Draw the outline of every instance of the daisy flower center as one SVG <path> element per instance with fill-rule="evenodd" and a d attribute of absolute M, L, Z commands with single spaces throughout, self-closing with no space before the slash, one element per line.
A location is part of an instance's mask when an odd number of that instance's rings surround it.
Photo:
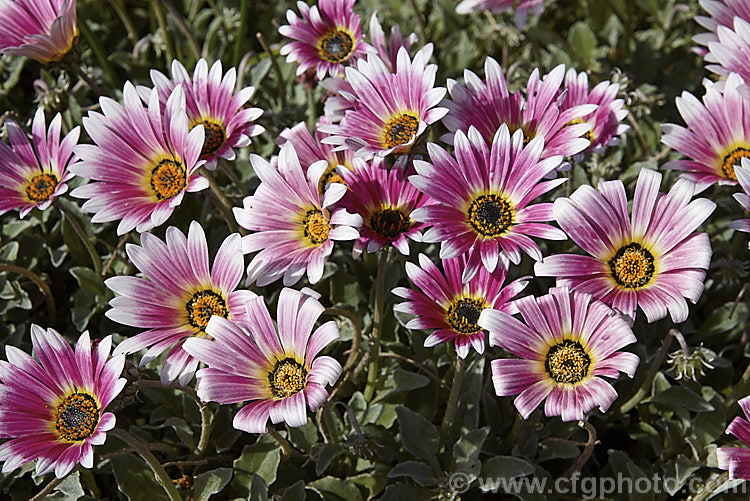
<path fill-rule="evenodd" d="M 655 272 L 654 259 L 653 255 L 646 249 L 637 243 L 633 242 L 619 249 L 612 259 L 608 262 L 614 279 L 621 286 L 632 289 L 636 289 L 645 286 L 650 280 Z"/>
<path fill-rule="evenodd" d="M 370 227 L 378 234 L 386 238 L 391 239 L 408 230 L 410 226 L 411 222 L 410 218 L 401 210 L 393 208 L 386 208 L 375 212 L 371 215 L 370 222 Z"/>
<path fill-rule="evenodd" d="M 54 174 L 48 173 L 43 173 L 37 175 L 30 179 L 25 189 L 26 194 L 29 200 L 39 203 L 47 201 L 54 192 L 58 184 L 58 179 Z"/>
<path fill-rule="evenodd" d="M 461 298 L 453 301 L 447 311 L 446 318 L 451 327 L 459 333 L 468 335 L 476 333 L 481 329 L 477 322 L 482 311 L 485 307 L 485 303 L 481 299 L 471 298 Z"/>
<path fill-rule="evenodd" d="M 383 143 L 386 148 L 393 148 L 409 142 L 417 132 L 419 123 L 419 119 L 416 114 L 409 112 L 403 112 L 392 117 L 385 125 L 383 131 Z"/>
<path fill-rule="evenodd" d="M 100 419 L 100 412 L 99 407 L 94 397 L 86 393 L 80 393 L 76 392 L 69 395 L 57 406 L 55 417 L 55 427 L 61 439 L 67 441 L 80 441 L 85 439 L 93 434 Z"/>
<path fill-rule="evenodd" d="M 591 363 L 591 358 L 580 343 L 569 340 L 565 340 L 549 348 L 544 364 L 546 371 L 555 382 L 565 384 L 575 384 L 585 379 L 588 374 Z"/>
<path fill-rule="evenodd" d="M 726 178 L 737 182 L 737 178 L 734 169 L 734 165 L 739 164 L 742 158 L 750 158 L 750 149 L 738 147 L 723 157 L 721 166 L 721 170 Z"/>
<path fill-rule="evenodd" d="M 224 127 L 221 123 L 211 120 L 206 119 L 198 122 L 194 125 L 203 125 L 205 134 L 204 141 L 201 151 L 201 156 L 210 155 L 219 150 L 226 140 L 226 132 Z"/>
<path fill-rule="evenodd" d="M 319 180 L 318 189 L 319 193 L 323 195 L 327 186 L 332 183 L 346 184 L 343 179 L 338 173 L 336 164 L 329 164 Z"/>
<path fill-rule="evenodd" d="M 477 232 L 483 236 L 493 238 L 501 235 L 507 232 L 513 224 L 514 216 L 514 209 L 511 203 L 504 197 L 494 194 L 481 195 L 474 199 L 470 205 L 468 211 L 468 222 Z"/>
<path fill-rule="evenodd" d="M 594 142 L 593 127 L 587 131 L 582 137 L 583 137 L 591 142 Z M 570 121 L 564 126 L 566 127 L 571 125 L 587 123 L 582 119 L 578 118 Z"/>
<path fill-rule="evenodd" d="M 310 243 L 317 246 L 322 244 L 327 240 L 330 230 L 329 221 L 320 210 L 311 210 L 306 213 L 303 223 L 304 235 Z"/>
<path fill-rule="evenodd" d="M 319 41 L 318 47 L 321 58 L 328 62 L 335 63 L 339 63 L 346 60 L 353 53 L 354 47 L 354 39 L 350 33 L 342 29 L 331 29 L 324 34 Z"/>
<path fill-rule="evenodd" d="M 204 330 L 208 323 L 212 315 L 218 315 L 224 318 L 229 318 L 229 312 L 226 301 L 223 295 L 212 290 L 202 290 L 194 294 L 186 304 L 187 315 L 190 325 L 200 330 Z"/>
<path fill-rule="evenodd" d="M 150 185 L 154 194 L 158 200 L 170 199 L 180 193 L 187 185 L 187 174 L 185 169 L 180 162 L 175 161 L 171 159 L 162 159 L 159 163 L 151 172 Z"/>
<path fill-rule="evenodd" d="M 289 397 L 303 390 L 306 386 L 307 369 L 293 358 L 286 358 L 276 362 L 273 370 L 269 373 L 268 377 L 270 385 L 270 389 L 273 396 L 279 398 Z"/>

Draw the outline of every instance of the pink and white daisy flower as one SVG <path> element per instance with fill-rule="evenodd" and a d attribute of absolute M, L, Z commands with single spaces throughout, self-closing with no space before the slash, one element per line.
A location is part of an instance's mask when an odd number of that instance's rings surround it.
<path fill-rule="evenodd" d="M 182 85 L 185 95 L 185 101 L 190 130 L 198 125 L 203 125 L 205 136 L 200 158 L 206 160 L 205 168 L 215 170 L 218 158 L 222 158 L 231 161 L 236 157 L 234 149 L 248 146 L 251 142 L 250 138 L 261 134 L 266 129 L 253 123 L 264 113 L 260 108 L 246 108 L 245 105 L 254 93 L 254 87 L 247 86 L 235 94 L 236 74 L 235 68 L 231 68 L 223 75 L 221 61 L 217 60 L 209 70 L 206 60 L 202 58 L 197 62 L 192 78 L 180 61 L 174 60 L 172 64 L 172 80 L 157 70 L 151 70 L 151 79 L 158 92 L 162 106 L 165 106 L 176 85 Z M 139 93 L 147 103 L 150 96 L 150 88 L 139 87 Z"/>
<path fill-rule="evenodd" d="M 719 447 L 716 451 L 718 466 L 720 469 L 728 471 L 731 479 L 737 478 L 750 480 L 750 450 L 746 447 Z M 744 418 L 739 416 L 734 418 L 724 433 L 733 435 L 738 438 L 746 445 L 750 445 L 750 406 L 750 397 L 745 397 L 737 402 L 744 414 Z"/>
<path fill-rule="evenodd" d="M 310 166 L 322 160 L 326 161 L 328 165 L 320 178 L 318 189 L 321 197 L 330 183 L 344 183 L 343 179 L 338 172 L 338 167 L 342 166 L 347 169 L 351 169 L 354 164 L 364 164 L 363 159 L 355 159 L 352 150 L 335 150 L 333 146 L 322 142 L 327 135 L 316 128 L 314 135 L 310 133 L 305 123 L 301 122 L 290 129 L 285 129 L 278 135 L 277 144 L 281 147 L 287 142 L 291 143 L 294 149 L 303 170 L 306 174 Z M 332 122 L 330 117 L 321 116 L 317 125 L 330 125 Z M 278 159 L 274 158 L 272 164 Z"/>
<path fill-rule="evenodd" d="M 119 295 L 110 301 L 112 308 L 105 313 L 108 318 L 122 324 L 147 330 L 120 343 L 115 350 L 115 354 L 130 354 L 149 347 L 139 363 L 144 366 L 170 348 L 161 368 L 161 380 L 164 385 L 176 380 L 183 386 L 188 385 L 199 363 L 183 349 L 185 338 L 206 336 L 206 326 L 213 315 L 237 321 L 246 319 L 246 303 L 256 295 L 248 290 L 235 290 L 242 276 L 244 264 L 239 233 L 226 238 L 217 252 L 213 266 L 209 267 L 209 254 L 204 230 L 198 222 L 192 221 L 187 237 L 175 227 L 166 228 L 166 242 L 148 233 L 141 234 L 141 245 L 127 244 L 126 251 L 129 258 L 144 277 L 118 276 L 106 280 L 105 284 Z"/>
<path fill-rule="evenodd" d="M 56 478 L 64 478 L 78 463 L 87 468 L 93 468 L 93 446 L 104 444 L 107 432 L 115 426 L 115 415 L 104 410 L 125 386 L 126 380 L 120 377 L 124 364 L 124 356 L 110 356 L 111 336 L 102 339 L 93 351 L 88 332 L 81 334 L 74 350 L 55 330 L 42 328 L 32 323 L 31 330 L 32 345 L 37 359 L 12 346 L 6 346 L 7 361 L 0 362 L 0 437 L 11 439 L 0 445 L 0 461 L 4 461 L 2 472 L 7 473 L 31 461 L 37 460 L 35 471 L 38 476 L 54 471 Z"/>
<path fill-rule="evenodd" d="M 603 153 L 605 146 L 612 146 L 620 144 L 619 136 L 629 130 L 629 126 L 620 123 L 628 114 L 627 110 L 622 109 L 624 104 L 623 99 L 617 99 L 619 85 L 608 81 L 601 82 L 589 91 L 588 75 L 584 72 L 578 73 L 571 67 L 566 74 L 563 89 L 561 109 L 565 110 L 585 104 L 592 104 L 597 106 L 596 110 L 592 113 L 573 120 L 572 123 L 581 123 L 585 122 L 591 124 L 591 129 L 583 136 L 592 143 L 583 152 L 590 152 Z"/>
<path fill-rule="evenodd" d="M 385 62 L 392 72 L 397 68 L 397 56 L 402 46 L 410 53 L 413 45 L 417 42 L 418 38 L 416 34 L 412 32 L 408 37 L 403 37 L 399 25 L 391 26 L 390 37 L 387 41 L 385 33 L 377 17 L 377 12 L 374 12 L 371 17 L 369 34 L 372 45 L 381 59 Z"/>
<path fill-rule="evenodd" d="M 523 29 L 526 23 L 528 14 L 530 10 L 537 16 L 541 15 L 544 9 L 544 0 L 462 0 L 456 7 L 456 13 L 461 14 L 467 14 L 487 10 L 497 13 L 503 12 L 511 8 L 515 8 L 514 19 L 515 24 L 518 29 Z"/>
<path fill-rule="evenodd" d="M 743 158 L 741 161 L 741 165 L 735 167 L 735 173 L 739 183 L 743 191 L 742 193 L 735 193 L 733 196 L 737 201 L 745 210 L 750 211 L 750 159 Z M 750 219 L 741 219 L 733 221 L 729 224 L 729 227 L 738 231 L 746 232 L 750 232 Z"/>
<path fill-rule="evenodd" d="M 709 32 L 693 36 L 693 41 L 705 47 L 711 42 L 718 41 L 716 33 L 719 26 L 724 26 L 732 29 L 734 18 L 739 17 L 746 21 L 750 21 L 750 5 L 744 0 L 699 0 L 699 5 L 711 16 L 695 16 L 695 21 Z M 707 53 L 706 49 L 701 48 L 696 50 L 702 57 Z"/>
<path fill-rule="evenodd" d="M 365 250 L 369 253 L 375 252 L 385 246 L 392 245 L 403 255 L 408 256 L 410 252 L 408 240 L 422 242 L 422 230 L 427 226 L 410 218 L 412 211 L 420 207 L 435 203 L 430 198 L 419 191 L 408 181 L 406 171 L 400 168 L 388 169 L 384 158 L 376 157 L 371 163 L 360 162 L 352 169 L 340 168 L 339 172 L 348 189 L 338 205 L 351 213 L 361 215 L 363 222 L 360 231 L 360 236 L 354 243 L 353 255 L 355 259 Z"/>
<path fill-rule="evenodd" d="M 738 89 L 743 83 L 739 75 L 733 74 L 721 86 L 714 84 L 707 87 L 702 103 L 694 96 L 686 91 L 674 101 L 688 128 L 673 124 L 662 124 L 662 142 L 688 157 L 688 160 L 678 160 L 669 162 L 662 168 L 683 171 L 682 176 L 696 183 L 700 192 L 715 183 L 735 185 L 738 181 L 733 168 L 743 159 L 750 157 L 750 102 L 743 98 Z"/>
<path fill-rule="evenodd" d="M 124 106 L 105 96 L 99 100 L 103 114 L 91 111 L 83 120 L 84 127 L 96 145 L 79 145 L 74 151 L 83 161 L 70 167 L 72 173 L 95 181 L 72 190 L 71 196 L 88 199 L 81 208 L 86 212 L 93 213 L 92 223 L 120 220 L 116 233 L 123 234 L 135 228 L 138 232 L 147 231 L 164 223 L 181 202 L 185 192 L 199 191 L 209 186 L 207 180 L 197 174 L 204 161 L 198 159 L 204 142 L 204 130 L 202 126 L 190 130 L 185 108 L 185 96 L 181 85 L 176 86 L 162 112 L 157 89 L 152 90 L 146 109 L 131 82 L 126 82 L 123 94 Z"/>
<path fill-rule="evenodd" d="M 397 287 L 391 292 L 409 301 L 395 305 L 393 310 L 415 315 L 405 326 L 410 329 L 433 330 L 424 341 L 424 347 L 431 347 L 444 342 L 453 341 L 458 355 L 462 358 L 466 358 L 472 346 L 479 354 L 484 353 L 486 332 L 476 323 L 484 309 L 493 309 L 512 314 L 517 312 L 511 299 L 523 290 L 529 282 L 525 278 L 516 280 L 503 287 L 507 272 L 504 267 L 499 267 L 491 273 L 482 268 L 477 273 L 468 283 L 462 283 L 461 276 L 466 263 L 466 256 L 461 256 L 452 259 L 442 260 L 443 272 L 425 254 L 419 254 L 419 266 L 410 262 L 406 262 L 406 273 L 416 288 Z"/>
<path fill-rule="evenodd" d="M 283 422 L 292 427 L 303 426 L 307 421 L 306 406 L 315 412 L 329 396 L 325 385 L 334 385 L 341 371 L 341 365 L 331 357 L 318 355 L 323 348 L 340 336 L 335 321 L 328 321 L 313 331 L 314 324 L 325 309 L 316 299 L 293 289 L 284 288 L 280 293 L 275 327 L 262 296 L 251 300 L 248 305 L 248 319 L 242 326 L 220 317 L 213 317 L 207 327 L 207 332 L 213 337 L 213 341 L 193 338 L 186 342 L 185 349 L 209 367 L 197 371 L 197 392 L 201 400 L 229 404 L 250 401 L 234 415 L 233 427 L 250 433 L 266 433 L 268 418 L 275 424 Z"/>
<path fill-rule="evenodd" d="M 523 323 L 505 312 L 489 309 L 483 310 L 477 324 L 489 331 L 490 345 L 503 347 L 519 359 L 494 359 L 491 364 L 494 387 L 498 396 L 518 395 L 513 403 L 525 420 L 545 400 L 545 416 L 560 416 L 563 421 L 583 420 L 587 412 L 597 406 L 605 413 L 617 397 L 617 392 L 603 377 L 618 379 L 620 371 L 633 378 L 640 359 L 633 353 L 618 351 L 625 346 L 637 341 L 628 323 L 605 304 L 596 300 L 589 294 L 563 288 L 551 288 L 549 294 L 538 298 L 527 296 L 514 302 L 522 317 Z"/>
<path fill-rule="evenodd" d="M 667 316 L 668 311 L 675 324 L 687 320 L 688 308 L 685 297 L 695 303 L 703 292 L 705 275 L 712 255 L 708 234 L 694 232 L 712 213 L 717 204 L 705 198 L 692 200 L 696 185 L 684 179 L 679 179 L 667 194 L 660 193 L 661 173 L 643 168 L 639 174 L 632 205 L 632 213 L 628 218 L 628 202 L 623 183 L 618 180 L 599 183 L 598 190 L 586 185 L 582 186 L 568 198 L 558 198 L 554 203 L 554 215 L 561 228 L 589 255 L 559 254 L 547 257 L 535 266 L 537 276 L 557 276 L 557 285 L 593 294 L 599 299 L 633 318 L 639 306 L 650 323 Z"/>
<path fill-rule="evenodd" d="M 356 68 L 346 68 L 346 78 L 353 92 L 347 99 L 356 103 L 352 109 L 348 109 L 338 125 L 319 126 L 320 131 L 332 134 L 322 142 L 354 150 L 356 157 L 385 156 L 392 153 L 398 155 L 408 153 L 429 125 L 441 119 L 449 110 L 437 106 L 445 94 L 445 88 L 434 87 L 437 65 L 427 63 L 432 48 L 422 48 L 411 60 L 405 47 L 400 48 L 397 57 L 395 74 L 391 72 L 385 62 L 375 54 L 368 54 L 367 60 L 359 60 Z"/>
<path fill-rule="evenodd" d="M 703 58 L 708 63 L 705 68 L 721 76 L 727 76 L 731 73 L 737 73 L 746 83 L 750 82 L 750 69 L 746 66 L 747 55 L 750 50 L 750 21 L 735 16 L 731 25 L 727 26 L 719 25 L 716 29 L 716 40 L 707 42 L 708 52 Z"/>
<path fill-rule="evenodd" d="M 468 136 L 459 130 L 455 136 L 455 158 L 438 145 L 428 143 L 428 150 L 433 164 L 418 160 L 413 161 L 418 174 L 409 180 L 421 191 L 436 200 L 440 204 L 421 207 L 412 212 L 411 218 L 433 226 L 422 235 L 425 242 L 441 242 L 440 257 L 445 260 L 469 252 L 462 279 L 464 283 L 470 281 L 481 265 L 491 272 L 501 265 L 501 254 L 515 264 L 521 261 L 521 250 L 536 260 L 542 260 L 541 250 L 530 236 L 558 240 L 567 238 L 561 230 L 542 223 L 553 219 L 551 203 L 530 204 L 533 200 L 565 182 L 565 178 L 542 182 L 560 163 L 560 156 L 541 159 L 544 143 L 542 137 L 536 137 L 525 147 L 523 131 L 517 130 L 511 138 L 507 125 L 502 124 L 489 147 L 477 129 L 470 127 Z"/>
<path fill-rule="evenodd" d="M 250 160 L 261 183 L 253 195 L 244 199 L 242 208 L 234 208 L 234 215 L 240 226 L 255 232 L 242 238 L 242 249 L 244 253 L 258 252 L 247 267 L 248 283 L 256 283 L 260 286 L 267 285 L 282 277 L 285 286 L 296 284 L 306 273 L 310 283 L 316 283 L 322 276 L 326 258 L 331 254 L 334 240 L 353 240 L 359 237 L 357 229 L 362 223 L 361 216 L 350 214 L 342 209 L 331 210 L 331 206 L 340 200 L 348 188 L 341 184 L 331 182 L 321 198 L 318 189 L 321 178 L 328 166 L 328 161 L 321 161 L 312 165 L 304 172 L 292 144 L 288 142 L 281 147 L 277 169 L 257 155 L 251 155 Z"/>
<path fill-rule="evenodd" d="M 318 5 L 308 6 L 304 1 L 298 1 L 297 5 L 301 18 L 291 9 L 287 10 L 287 20 L 289 24 L 279 27 L 279 34 L 295 40 L 282 47 L 280 53 L 287 56 L 287 61 L 291 63 L 296 61 L 298 65 L 296 74 L 301 75 L 309 69 L 315 69 L 317 80 L 321 80 L 327 75 L 336 76 L 344 71 L 344 65 L 365 55 L 372 48 L 363 41 L 359 17 L 353 9 L 356 0 L 319 0 Z"/>
<path fill-rule="evenodd" d="M 25 56 L 44 64 L 62 59 L 77 43 L 78 35 L 76 12 L 77 0 L 15 0 L 0 2 L 0 53 Z"/>
<path fill-rule="evenodd" d="M 511 131 L 523 130 L 525 143 L 536 137 L 543 137 L 544 143 L 543 158 L 560 155 L 564 158 L 579 153 L 589 147 L 589 140 L 583 137 L 592 127 L 590 123 L 582 121 L 584 117 L 589 116 L 596 111 L 596 104 L 579 104 L 566 109 L 561 109 L 558 98 L 565 73 L 564 65 L 557 66 L 540 80 L 538 68 L 533 71 L 528 81 L 524 98 L 520 91 L 510 94 L 501 66 L 489 56 L 485 63 L 485 73 L 486 83 L 468 69 L 464 72 L 464 84 L 459 84 L 452 79 L 448 79 L 448 89 L 451 99 L 444 100 L 442 104 L 450 110 L 442 122 L 450 132 L 440 138 L 452 145 L 454 134 L 459 130 L 467 132 L 471 126 L 475 126 L 487 142 L 491 141 L 501 124 L 506 124 Z"/>
<path fill-rule="evenodd" d="M 47 130 L 43 108 L 37 108 L 32 125 L 32 143 L 21 128 L 10 119 L 5 122 L 10 146 L 0 141 L 0 215 L 16 208 L 20 209 L 20 217 L 24 217 L 35 207 L 41 210 L 48 208 L 57 196 L 64 194 L 68 188 L 67 182 L 74 176 L 69 169 L 77 162 L 73 150 L 79 138 L 80 127 L 74 128 L 60 141 L 61 123 L 61 114 L 55 116 Z"/>

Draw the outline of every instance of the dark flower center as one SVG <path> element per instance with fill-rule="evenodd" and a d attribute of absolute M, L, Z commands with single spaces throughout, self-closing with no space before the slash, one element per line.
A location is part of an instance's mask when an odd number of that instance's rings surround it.
<path fill-rule="evenodd" d="M 586 132 L 582 137 L 583 137 L 591 142 L 595 141 L 594 140 L 593 129 L 593 125 L 592 128 L 587 131 Z M 583 119 L 577 118 L 567 123 L 564 127 L 565 127 L 576 124 L 581 124 L 586 123 Z M 525 139 L 524 144 L 528 143 Z"/>
<path fill-rule="evenodd" d="M 43 173 L 35 176 L 29 181 L 25 189 L 28 199 L 37 203 L 47 201 L 54 192 L 58 184 L 58 179 L 54 174 L 48 173 Z"/>
<path fill-rule="evenodd" d="M 588 374 L 591 363 L 591 359 L 581 344 L 570 340 L 566 340 L 549 348 L 545 361 L 545 369 L 550 376 L 555 382 L 563 384 L 575 384 L 585 379 Z"/>
<path fill-rule="evenodd" d="M 615 255 L 608 263 L 610 267 L 614 280 L 620 285 L 626 288 L 635 289 L 645 286 L 651 279 L 655 271 L 653 255 L 646 249 L 637 243 L 633 242 L 619 249 Z"/>
<path fill-rule="evenodd" d="M 84 440 L 93 434 L 100 419 L 100 412 L 99 407 L 94 397 L 86 393 L 73 393 L 69 395 L 57 406 L 55 418 L 55 427 L 61 439 L 67 441 L 79 441 Z"/>
<path fill-rule="evenodd" d="M 738 181 L 734 170 L 734 166 L 741 163 L 740 162 L 742 158 L 750 158 L 750 149 L 738 147 L 723 157 L 721 169 L 725 177 L 733 181 Z"/>
<path fill-rule="evenodd" d="M 449 307 L 446 314 L 446 318 L 451 327 L 459 333 L 469 335 L 474 334 L 481 329 L 477 322 L 482 311 L 485 307 L 485 303 L 481 299 L 471 298 L 461 298 L 453 301 Z"/>
<path fill-rule="evenodd" d="M 224 318 L 229 318 L 229 312 L 225 298 L 221 294 L 209 289 L 196 292 L 186 304 L 187 315 L 190 325 L 204 331 L 212 315 L 218 315 Z"/>
<path fill-rule="evenodd" d="M 329 165 L 324 172 L 321 177 L 319 181 L 318 188 L 319 193 L 323 195 L 327 186 L 332 183 L 346 184 L 342 177 L 338 174 L 337 169 L 337 164 L 329 164 Z"/>
<path fill-rule="evenodd" d="M 163 200 L 171 198 L 180 193 L 187 185 L 187 174 L 185 169 L 180 162 L 169 159 L 163 159 L 151 172 L 150 185 L 155 195 L 158 200 Z"/>
<path fill-rule="evenodd" d="M 334 63 L 338 63 L 347 60 L 354 50 L 354 39 L 348 32 L 338 29 L 332 29 L 325 33 L 321 38 L 319 42 L 319 54 L 323 60 Z"/>
<path fill-rule="evenodd" d="M 492 238 L 499 236 L 507 232 L 513 224 L 514 216 L 514 209 L 511 203 L 505 198 L 496 194 L 490 194 L 486 195 L 481 195 L 474 200 L 469 207 L 467 216 L 469 224 L 481 235 Z"/>
<path fill-rule="evenodd" d="M 305 218 L 303 221 L 303 227 L 304 235 L 313 245 L 317 246 L 322 244 L 327 240 L 330 230 L 329 221 L 320 210 L 310 210 L 305 214 Z"/>
<path fill-rule="evenodd" d="M 274 368 L 268 375 L 271 393 L 274 397 L 281 398 L 292 396 L 305 388 L 307 383 L 306 377 L 308 372 L 304 366 L 292 358 L 286 358 L 276 362 Z"/>
<path fill-rule="evenodd" d="M 226 139 L 226 133 L 223 125 L 215 121 L 209 120 L 202 120 L 195 124 L 198 125 L 204 125 L 204 142 L 201 151 L 201 156 L 211 155 L 221 148 Z"/>
<path fill-rule="evenodd" d="M 409 142 L 417 131 L 419 123 L 419 119 L 415 113 L 399 113 L 391 118 L 385 125 L 383 131 L 383 142 L 386 148 L 393 148 Z"/>
<path fill-rule="evenodd" d="M 387 208 L 375 212 L 371 215 L 370 222 L 370 227 L 378 234 L 388 239 L 392 239 L 404 232 L 408 231 L 411 224 L 410 218 L 399 209 Z"/>

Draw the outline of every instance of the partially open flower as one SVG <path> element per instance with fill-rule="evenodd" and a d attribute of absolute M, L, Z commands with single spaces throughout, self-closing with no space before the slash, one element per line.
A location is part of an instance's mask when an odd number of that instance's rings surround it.
<path fill-rule="evenodd" d="M 61 59 L 77 44 L 78 32 L 76 14 L 76 0 L 16 0 L 0 2 L 0 53 L 22 55 L 46 64 Z"/>

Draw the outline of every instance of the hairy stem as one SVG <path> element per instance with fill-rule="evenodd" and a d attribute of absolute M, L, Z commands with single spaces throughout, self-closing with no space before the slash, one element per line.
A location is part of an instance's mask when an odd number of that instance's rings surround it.
<path fill-rule="evenodd" d="M 157 480 L 171 501 L 181 501 L 182 499 L 179 493 L 175 487 L 170 477 L 154 455 L 146 448 L 142 442 L 127 432 L 119 428 L 115 428 L 108 432 L 135 450 L 149 466 L 153 472 Z"/>
<path fill-rule="evenodd" d="M 564 478 L 569 478 L 577 472 L 580 471 L 583 466 L 590 457 L 594 450 L 594 448 L 597 442 L 597 435 L 595 427 L 587 421 L 579 421 L 578 426 L 585 428 L 588 434 L 588 439 L 581 454 L 570 467 L 562 476 Z"/>
<path fill-rule="evenodd" d="M 672 339 L 675 337 L 672 332 L 674 328 L 668 332 L 663 341 L 652 362 L 648 373 L 643 383 L 636 393 L 626 402 L 620 407 L 620 411 L 623 415 L 632 409 L 650 392 L 652 383 L 658 372 L 665 358 L 671 344 Z"/>
<path fill-rule="evenodd" d="M 463 377 L 465 360 L 458 355 L 456 355 L 456 361 L 453 379 L 448 401 L 442 423 L 440 429 L 440 438 L 442 443 L 445 443 L 449 433 L 457 407 Z"/>
<path fill-rule="evenodd" d="M 371 401 L 374 395 L 375 387 L 378 379 L 380 342 L 384 312 L 385 290 L 385 273 L 387 266 L 387 249 L 385 248 L 380 251 L 380 256 L 375 285 L 375 300 L 372 333 L 371 335 L 373 342 L 371 349 L 366 384 L 364 392 L 364 397 L 367 402 Z"/>
<path fill-rule="evenodd" d="M 272 426 L 267 426 L 267 431 L 279 444 L 281 448 L 282 454 L 282 459 L 284 460 L 289 457 L 291 451 L 291 447 L 288 441 L 280 435 L 278 431 Z"/>

